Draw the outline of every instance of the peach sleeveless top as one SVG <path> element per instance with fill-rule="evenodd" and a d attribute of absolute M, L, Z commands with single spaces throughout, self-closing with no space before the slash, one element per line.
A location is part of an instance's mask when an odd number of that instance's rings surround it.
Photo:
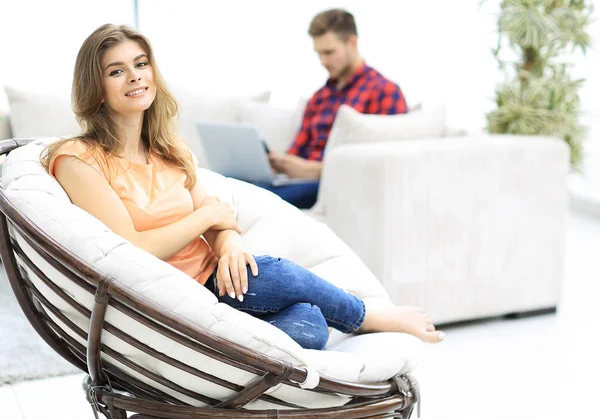
<path fill-rule="evenodd" d="M 137 164 L 116 156 L 106 156 L 101 150 L 93 150 L 80 141 L 72 140 L 62 145 L 52 159 L 49 166 L 49 172 L 53 177 L 56 164 L 60 164 L 59 156 L 68 155 L 76 157 L 89 165 L 104 177 L 123 202 L 137 231 L 143 231 L 157 228 L 173 223 L 194 211 L 193 199 L 189 190 L 184 187 L 186 177 L 183 171 L 166 165 L 157 156 L 150 156 L 147 164 Z M 218 260 L 210 247 L 203 237 L 199 236 L 178 253 L 166 261 L 201 283 L 205 283 L 217 265 Z"/>

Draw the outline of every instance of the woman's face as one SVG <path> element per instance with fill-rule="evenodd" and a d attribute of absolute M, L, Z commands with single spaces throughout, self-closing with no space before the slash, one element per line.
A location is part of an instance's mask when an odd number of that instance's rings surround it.
<path fill-rule="evenodd" d="M 150 107 L 156 95 L 156 87 L 154 83 L 154 73 L 145 52 L 136 41 L 127 40 L 106 51 L 102 60 L 103 80 L 103 102 L 117 114 L 125 116 L 142 112 Z"/>

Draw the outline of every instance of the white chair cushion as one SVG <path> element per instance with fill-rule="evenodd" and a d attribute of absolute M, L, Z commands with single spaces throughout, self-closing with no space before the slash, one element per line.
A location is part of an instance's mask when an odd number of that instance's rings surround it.
<path fill-rule="evenodd" d="M 212 294 L 187 275 L 114 234 L 103 223 L 72 204 L 56 180 L 46 173 L 38 161 L 43 146 L 54 140 L 44 139 L 11 152 L 3 167 L 2 186 L 20 211 L 66 248 L 141 295 L 188 320 L 238 344 L 304 368 L 314 374 L 355 382 L 379 381 L 413 368 L 420 345 L 418 339 L 406 334 L 394 333 L 353 336 L 334 332 L 326 351 L 304 350 L 283 332 L 267 323 L 218 302 Z M 255 254 L 268 254 L 289 259 L 312 270 L 327 280 L 363 298 L 367 306 L 391 304 L 383 288 L 361 261 L 324 225 L 315 221 L 271 193 L 246 183 L 224 177 L 206 170 L 199 170 L 199 178 L 211 193 L 218 191 L 221 199 L 236 206 L 245 244 Z M 110 307 L 107 313 L 107 321 L 144 343 L 180 361 L 240 385 L 246 385 L 254 375 L 198 354 L 149 329 Z M 175 382 L 184 387 L 220 399 L 230 396 L 231 391 L 178 370 L 147 355 L 107 332 L 102 339 L 108 346 L 148 369 Z M 345 404 L 349 399 L 339 395 L 319 394 L 288 386 L 281 386 L 271 392 L 272 397 L 309 407 L 323 407 Z M 59 273 L 39 259 L 23 239 L 18 239 L 21 246 L 49 277 L 76 300 L 88 308 L 92 306 L 93 296 L 67 280 Z M 87 331 L 89 320 L 62 302 L 30 272 L 33 281 L 41 292 L 74 322 Z M 192 402 L 186 396 L 151 381 L 152 385 L 182 400 Z M 108 356 L 109 361 L 142 380 L 149 381 Z M 256 400 L 249 408 L 277 408 L 272 404 Z M 77 335 L 71 335 L 85 344 Z"/>

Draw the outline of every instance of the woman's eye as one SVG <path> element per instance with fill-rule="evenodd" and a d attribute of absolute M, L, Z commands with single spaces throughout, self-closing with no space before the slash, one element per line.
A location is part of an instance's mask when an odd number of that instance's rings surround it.
<path fill-rule="evenodd" d="M 113 71 L 109 73 L 109 76 L 113 76 L 117 74 L 120 74 L 118 73 L 122 71 L 118 69 L 117 70 L 113 70 Z"/>
<path fill-rule="evenodd" d="M 136 67 L 144 67 L 148 65 L 148 63 L 146 62 L 141 62 L 137 64 Z"/>

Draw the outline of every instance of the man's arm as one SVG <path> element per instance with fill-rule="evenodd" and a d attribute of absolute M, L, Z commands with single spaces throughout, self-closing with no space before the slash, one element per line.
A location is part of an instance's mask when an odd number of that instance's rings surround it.
<path fill-rule="evenodd" d="M 372 91 L 370 102 L 366 109 L 365 113 L 370 114 L 377 114 L 390 115 L 408 113 L 408 108 L 404 96 L 400 88 L 394 83 L 386 79 L 380 86 Z"/>
<path fill-rule="evenodd" d="M 316 100 L 317 92 L 311 97 L 306 106 L 304 112 L 301 125 L 299 130 L 294 141 L 287 151 L 287 154 L 298 156 L 300 155 L 304 147 L 310 142 L 311 138 L 310 127 L 310 123 L 312 119 L 316 113 Z"/>
<path fill-rule="evenodd" d="M 320 92 L 316 92 L 307 103 L 304 113 L 301 126 L 295 140 L 287 151 L 287 154 L 283 154 L 272 152 L 268 155 L 272 168 L 279 172 L 284 173 L 293 178 L 312 179 L 319 179 L 322 171 L 322 163 L 319 161 L 313 161 L 300 157 L 304 149 L 311 140 L 311 132 L 310 130 L 311 122 L 317 112 L 316 102 Z"/>

